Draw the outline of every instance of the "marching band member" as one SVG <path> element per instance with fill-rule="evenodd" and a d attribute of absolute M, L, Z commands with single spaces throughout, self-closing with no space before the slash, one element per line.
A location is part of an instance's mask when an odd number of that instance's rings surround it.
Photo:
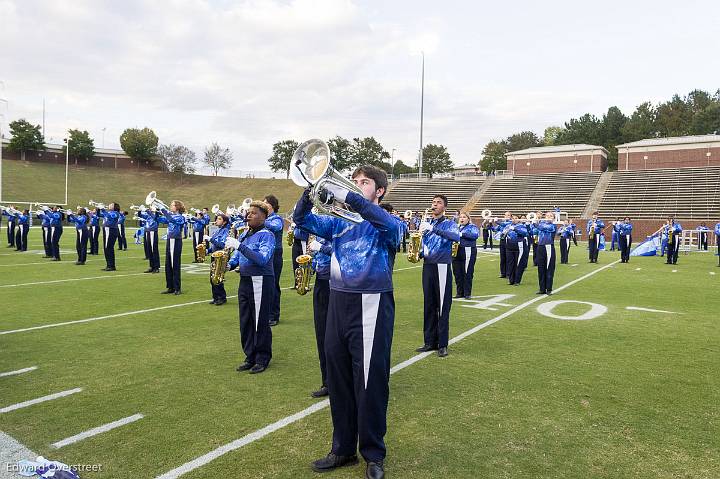
<path fill-rule="evenodd" d="M 560 244 L 561 260 L 561 264 L 568 264 L 569 256 L 569 252 L 571 245 L 571 240 L 575 237 L 574 231 L 568 220 L 565 220 L 559 232 L 560 236 Z"/>
<path fill-rule="evenodd" d="M 706 251 L 708 250 L 708 233 L 709 229 L 704 221 L 696 229 L 700 231 L 699 236 L 699 243 L 698 245 L 699 249 Z"/>
<path fill-rule="evenodd" d="M 592 219 L 587 221 L 587 227 L 589 250 L 589 263 L 597 263 L 600 243 L 600 236 L 605 226 L 604 222 L 598 219 L 598 213 L 594 212 L 592 215 Z"/>
<path fill-rule="evenodd" d="M 206 226 L 204 213 L 198 212 L 195 216 L 190 218 L 189 221 L 191 223 L 193 231 L 192 235 L 193 241 L 194 263 L 200 262 L 198 258 L 197 246 L 204 240 Z"/>
<path fill-rule="evenodd" d="M 2 214 L 3 215 L 7 216 L 7 236 L 8 248 L 15 247 L 15 233 L 16 223 L 17 219 L 15 215 L 10 213 L 7 209 L 3 209 Z M 10 205 L 9 209 L 14 209 L 14 205 Z"/>
<path fill-rule="evenodd" d="M 663 228 L 668 237 L 667 258 L 666 264 L 677 264 L 678 256 L 680 245 L 680 236 L 682 232 L 682 227 L 679 223 L 675 223 L 674 218 L 669 217 L 666 224 Z"/>
<path fill-rule="evenodd" d="M 394 266 L 397 252 L 399 251 L 399 247 L 401 240 L 402 235 L 404 234 L 403 225 L 404 224 L 400 217 L 394 214 L 394 210 L 393 206 L 389 203 L 380 203 L 380 207 L 386 211 L 391 214 L 392 218 L 396 221 L 398 239 L 397 243 L 398 247 L 393 251 L 389 251 L 391 269 L 394 269 Z"/>
<path fill-rule="evenodd" d="M 214 252 L 223 250 L 230 230 L 229 218 L 225 215 L 221 213 L 216 216 L 215 221 L 217 228 L 210 237 L 206 235 L 200 239 L 209 242 L 208 254 Z M 210 303 L 217 306 L 223 305 L 227 302 L 226 295 L 226 291 L 223 282 L 216 285 L 210 281 L 213 299 Z M 198 221 L 193 224 L 195 225 L 202 224 L 204 228 L 204 217 L 202 222 Z M 212 270 L 212 264 L 215 260 L 211 255 L 211 272 Z"/>
<path fill-rule="evenodd" d="M 459 224 L 460 242 L 456 256 L 452 261 L 452 269 L 454 274 L 457 294 L 455 297 L 460 298 L 470 299 L 472 291 L 473 277 L 477 254 L 477 248 L 476 243 L 479 236 L 479 230 L 471 221 L 469 215 L 465 212 L 461 212 L 459 216 Z"/>
<path fill-rule="evenodd" d="M 136 219 L 138 228 L 134 234 L 135 244 L 138 245 L 143 244 L 145 253 L 144 259 L 148 260 L 147 247 L 144 240 L 145 238 L 145 220 L 138 216 L 137 221 Z"/>
<path fill-rule="evenodd" d="M 493 227 L 493 231 L 501 233 L 499 245 L 500 259 L 500 278 L 507 278 L 506 247 L 506 237 L 502 233 L 506 228 L 513 223 L 512 215 L 510 211 L 506 211 L 504 215 L 504 219 L 500 221 Z"/>
<path fill-rule="evenodd" d="M 613 223 L 613 227 L 611 237 L 611 246 L 610 251 L 614 251 L 616 243 L 617 243 L 618 247 L 618 249 L 621 249 L 619 237 L 619 229 L 614 227 L 621 223 L 621 220 L 619 218 L 614 222 Z"/>
<path fill-rule="evenodd" d="M 304 254 L 307 254 L 307 241 L 309 236 L 308 232 L 301 228 L 297 228 L 294 223 L 289 226 L 292 228 L 293 242 L 291 251 L 293 270 L 294 272 L 298 266 L 297 257 Z"/>
<path fill-rule="evenodd" d="M 356 169 L 351 177 L 363 195 L 332 184 L 328 186 L 329 192 L 337 199 L 346 203 L 366 221 L 354 224 L 335 217 L 311 214 L 312 205 L 307 189 L 295 207 L 293 219 L 298 226 L 332 242 L 333 249 L 330 267 L 330 291 L 325 342 L 328 390 L 334 431 L 331 451 L 326 457 L 313 462 L 311 468 L 317 472 L 325 472 L 344 466 L 356 464 L 358 444 L 360 452 L 367 462 L 366 477 L 380 478 L 384 476 L 383 462 L 386 454 L 384 440 L 389 389 L 390 354 L 395 313 L 390 255 L 397 247 L 397 224 L 391 215 L 378 206 L 379 200 L 384 196 L 387 186 L 387 174 L 375 166 L 365 165 Z"/>
<path fill-rule="evenodd" d="M 127 251 L 127 240 L 125 230 L 125 222 L 128 212 L 124 211 L 125 212 L 118 212 L 119 216 L 118 225 L 119 228 L 118 233 L 118 250 L 120 251 L 124 250 Z"/>
<path fill-rule="evenodd" d="M 275 251 L 275 235 L 267 229 L 266 222 L 269 212 L 268 205 L 259 201 L 252 201 L 247 214 L 247 225 L 250 229 L 239 238 L 239 244 L 228 264 L 230 270 L 237 268 L 240 275 L 238 294 L 240 329 L 242 348 L 246 357 L 244 362 L 237 368 L 238 372 L 248 370 L 252 374 L 262 373 L 267 368 L 272 356 L 272 333 L 269 324 L 274 293 L 275 278 L 272 258 Z"/>
<path fill-rule="evenodd" d="M 424 297 L 424 344 L 415 351 L 422 352 L 437 350 L 440 358 L 448 355 L 449 327 L 449 318 L 452 301 L 452 274 L 451 270 L 452 254 L 452 243 L 461 241 L 457 224 L 444 216 L 447 200 L 444 195 L 434 195 L 432 202 L 432 221 L 420 223 L 419 230 L 422 234 L 422 248 L 421 255 L 424 259 L 422 274 L 422 282 Z"/>
<path fill-rule="evenodd" d="M 162 208 L 159 212 L 163 215 L 158 216 L 158 222 L 168 224 L 166 244 L 165 270 L 166 282 L 166 290 L 161 294 L 170 294 L 181 295 L 181 265 L 183 230 L 186 224 L 184 215 L 185 207 L 182 201 L 174 200 L 170 203 L 170 210 Z"/>
<path fill-rule="evenodd" d="M 619 248 L 621 252 L 621 262 L 625 263 L 629 263 L 630 252 L 632 244 L 632 231 L 633 227 L 629 217 L 625 217 L 622 222 L 617 222 L 613 227 L 613 231 L 617 232 Z"/>
<path fill-rule="evenodd" d="M 483 249 L 487 249 L 488 243 L 489 242 L 491 251 L 493 248 L 493 235 L 492 222 L 488 220 L 483 220 L 482 225 Z"/>
<path fill-rule="evenodd" d="M 99 255 L 99 235 L 100 231 L 99 222 L 99 218 L 97 212 L 97 210 L 93 208 L 93 209 L 89 211 L 90 227 L 89 231 L 90 255 Z"/>
<path fill-rule="evenodd" d="M 138 212 L 138 216 L 145 221 L 144 230 L 145 228 L 145 233 L 144 244 L 146 248 L 146 255 L 149 261 L 149 269 L 144 272 L 147 273 L 159 273 L 160 264 L 159 251 L 158 225 L 159 213 L 153 208 L 142 210 Z"/>
<path fill-rule="evenodd" d="M 17 230 L 15 238 L 16 251 L 27 251 L 27 239 L 29 231 L 30 226 L 29 221 L 30 217 L 30 213 L 28 209 L 21 211 L 23 212 L 18 211 L 14 214 L 17 224 Z"/>
<path fill-rule="evenodd" d="M 87 214 L 87 210 L 84 208 L 79 208 L 76 214 L 72 214 L 68 215 L 68 221 L 75 224 L 76 232 L 76 249 L 78 258 L 75 264 L 78 265 L 85 265 L 87 255 L 88 231 L 88 226 L 89 218 Z"/>
<path fill-rule="evenodd" d="M 528 234 L 524 245 L 523 258 L 521 261 L 523 272 L 527 267 L 530 250 L 532 250 L 533 256 L 533 266 L 537 266 L 537 239 L 539 231 L 538 230 L 536 221 L 526 220 L 525 224 Z M 541 212 L 536 212 L 536 219 L 539 220 L 543 217 Z"/>
<path fill-rule="evenodd" d="M 203 207 L 202 210 L 203 217 L 205 224 L 205 230 L 203 234 L 204 235 L 209 235 L 211 218 L 209 213 L 209 209 L 207 207 Z M 206 241 L 206 248 L 210 249 L 209 248 L 210 246 L 208 241 Z"/>
<path fill-rule="evenodd" d="M 41 220 L 41 227 L 42 231 L 43 243 L 45 253 L 43 258 L 53 258 L 51 245 L 50 230 L 50 225 L 51 221 L 49 208 L 45 207 L 41 207 L 43 208 L 37 212 L 36 217 Z"/>
<path fill-rule="evenodd" d="M 63 232 L 63 228 L 62 223 L 64 215 L 59 210 L 59 206 L 54 206 L 51 211 L 46 211 L 46 215 L 48 215 L 50 219 L 49 232 L 48 236 L 50 245 L 50 252 L 52 257 L 52 261 L 60 261 L 60 247 L 59 242 Z"/>
<path fill-rule="evenodd" d="M 280 319 L 280 305 L 281 291 L 280 284 L 283 262 L 283 243 L 282 239 L 284 224 L 283 218 L 277 214 L 279 207 L 278 199 L 273 195 L 268 195 L 263 199 L 269 206 L 269 213 L 265 222 L 266 227 L 275 237 L 275 250 L 273 254 L 273 269 L 275 277 L 275 296 L 272 301 L 273 302 L 271 310 L 270 325 L 274 326 L 278 324 Z"/>
<path fill-rule="evenodd" d="M 120 208 L 118 204 L 114 203 L 110 203 L 107 209 L 98 208 L 97 215 L 103 218 L 104 255 L 106 262 L 106 268 L 102 269 L 104 271 L 116 271 L 114 247 L 118 236 L 118 230 L 119 214 Z"/>
<path fill-rule="evenodd" d="M 526 226 L 514 215 L 511 223 L 507 224 L 502 233 L 505 244 L 506 268 L 506 274 L 509 285 L 519 285 L 522 279 L 523 271 L 521 267 L 521 263 L 524 252 L 525 243 L 525 239 L 529 233 Z"/>
<path fill-rule="evenodd" d="M 546 212 L 543 220 L 540 220 L 537 224 L 538 237 L 537 244 L 537 258 L 539 289 L 538 294 L 544 294 L 551 295 L 552 293 L 554 275 L 556 263 L 556 255 L 554 243 L 554 239 L 557 229 L 554 221 L 556 215 L 552 212 Z"/>
<path fill-rule="evenodd" d="M 321 373 L 321 386 L 318 390 L 311 393 L 312 397 L 316 398 L 328 396 L 327 377 L 327 370 L 325 348 L 325 339 L 330 291 L 330 267 L 332 252 L 332 243 L 326 239 L 318 237 L 308 245 L 308 250 L 313 254 L 312 267 L 316 274 L 313 292 L 313 313 L 315 333 Z"/>
<path fill-rule="evenodd" d="M 714 230 L 716 237 L 716 242 L 718 258 L 718 267 L 720 267 L 720 222 L 718 222 L 715 226 Z"/>

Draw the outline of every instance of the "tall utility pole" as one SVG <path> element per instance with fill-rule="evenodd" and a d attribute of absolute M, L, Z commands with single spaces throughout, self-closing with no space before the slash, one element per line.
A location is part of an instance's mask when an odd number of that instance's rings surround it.
<path fill-rule="evenodd" d="M 4 114 L 0 114 L 0 202 L 2 199 L 2 149 L 3 129 L 3 125 L 5 118 Z M 0 97 L 0 104 L 4 104 L 7 113 L 8 107 L 8 101 L 4 98 Z M 0 81 L 0 85 L 4 91 L 5 85 L 4 81 Z"/>
<path fill-rule="evenodd" d="M 424 111 L 424 50 L 422 53 L 422 64 L 421 87 L 421 100 L 420 123 L 420 146 L 418 160 L 418 172 L 420 176 L 422 174 L 423 152 L 423 133 Z"/>

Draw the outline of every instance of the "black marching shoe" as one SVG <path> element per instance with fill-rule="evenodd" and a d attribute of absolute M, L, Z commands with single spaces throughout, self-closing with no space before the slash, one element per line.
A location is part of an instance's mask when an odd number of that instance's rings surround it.
<path fill-rule="evenodd" d="M 218 306 L 220 306 L 226 303 L 228 301 L 225 299 L 221 300 L 219 300 L 215 301 L 215 305 Z"/>
<path fill-rule="evenodd" d="M 539 295 L 543 294 L 546 294 L 546 292 L 544 291 L 539 291 L 535 293 Z"/>
<path fill-rule="evenodd" d="M 464 299 L 469 300 L 471 300 L 471 296 L 467 295 L 469 296 L 465 296 Z"/>
<path fill-rule="evenodd" d="M 252 374 L 256 374 L 264 372 L 267 368 L 267 366 L 265 365 L 260 364 L 256 364 L 250 369 L 249 373 Z"/>
<path fill-rule="evenodd" d="M 443 347 L 438 350 L 437 355 L 440 357 L 447 357 L 448 355 L 448 349 L 447 347 Z"/>
<path fill-rule="evenodd" d="M 313 471 L 322 473 L 331 471 L 340 467 L 350 466 L 358 464 L 358 460 L 356 455 L 346 456 L 338 456 L 332 453 L 323 458 L 315 461 L 310 464 Z"/>
<path fill-rule="evenodd" d="M 323 385 L 321 388 L 316 391 L 311 392 L 311 397 L 316 398 L 325 397 L 323 396 L 328 396 L 329 394 L 327 386 Z"/>
<path fill-rule="evenodd" d="M 175 290 L 174 293 L 174 295 L 179 295 L 181 294 L 181 290 Z"/>
<path fill-rule="evenodd" d="M 159 269 L 156 269 L 152 270 L 152 273 L 159 273 L 160 271 Z"/>
<path fill-rule="evenodd" d="M 254 365 L 251 363 L 247 361 L 246 361 L 240 365 L 236 368 L 236 371 L 240 372 L 252 369 Z"/>
<path fill-rule="evenodd" d="M 211 305 L 215 305 L 216 304 L 216 300 L 214 299 L 208 303 Z"/>
<path fill-rule="evenodd" d="M 438 349 L 437 346 L 425 345 L 424 345 L 414 350 L 417 352 L 426 352 L 433 351 Z"/>
<path fill-rule="evenodd" d="M 174 289 L 168 289 L 166 290 L 161 292 L 161 294 L 173 294 L 175 292 Z"/>
<path fill-rule="evenodd" d="M 153 273 L 154 271 L 154 269 L 150 268 L 145 271 L 143 272 L 146 273 Z"/>
<path fill-rule="evenodd" d="M 453 299 L 465 298 L 463 297 L 465 296 L 458 294 L 454 296 L 453 295 Z"/>
<path fill-rule="evenodd" d="M 553 290 L 547 290 L 546 292 L 546 296 L 547 294 L 548 296 L 553 294 L 552 291 Z"/>
<path fill-rule="evenodd" d="M 382 462 L 367 462 L 365 477 L 367 479 L 384 479 L 384 470 Z"/>

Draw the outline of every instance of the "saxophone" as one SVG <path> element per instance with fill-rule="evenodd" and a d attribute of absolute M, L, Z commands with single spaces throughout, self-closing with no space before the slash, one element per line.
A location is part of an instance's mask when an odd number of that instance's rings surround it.
<path fill-rule="evenodd" d="M 207 252 L 205 242 L 204 244 L 204 241 L 197 245 L 196 250 L 197 261 L 200 263 L 204 263 L 205 261 Z"/>
<path fill-rule="evenodd" d="M 417 230 L 409 233 L 410 239 L 408 249 L 407 257 L 409 262 L 415 263 L 419 262 L 420 258 L 420 253 L 422 241 L 422 233 Z M 429 209 L 426 209 L 422 217 L 421 222 L 425 222 L 428 215 Z"/>
<path fill-rule="evenodd" d="M 294 240 L 294 231 L 295 227 L 292 223 L 288 229 L 286 241 L 288 246 L 293 246 Z"/>
<path fill-rule="evenodd" d="M 589 240 L 593 240 L 595 236 L 595 227 L 596 223 L 594 221 L 591 225 L 591 227 L 589 233 Z"/>
<path fill-rule="evenodd" d="M 673 235 L 674 237 L 673 230 L 673 225 L 670 223 L 669 222 L 667 228 L 668 234 L 667 232 L 668 238 L 668 245 L 673 245 Z"/>
<path fill-rule="evenodd" d="M 460 242 L 453 242 L 452 245 L 451 251 L 452 257 L 456 257 L 458 252 Z"/>
<path fill-rule="evenodd" d="M 211 253 L 211 262 L 210 277 L 212 285 L 218 285 L 224 282 L 227 265 L 234 248 L 226 246 L 223 250 Z M 243 226 L 239 228 L 239 232 L 243 234 L 250 228 L 247 226 Z"/>
<path fill-rule="evenodd" d="M 313 255 L 309 253 L 301 255 L 296 258 L 298 265 L 294 272 L 295 276 L 295 290 L 300 295 L 304 295 L 311 290 L 310 279 L 314 272 L 311 266 Z M 309 235 L 307 242 L 308 245 L 316 239 L 315 235 Z"/>

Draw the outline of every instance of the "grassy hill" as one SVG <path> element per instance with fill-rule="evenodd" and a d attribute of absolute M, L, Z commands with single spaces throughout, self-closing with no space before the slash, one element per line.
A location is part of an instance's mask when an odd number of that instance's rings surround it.
<path fill-rule="evenodd" d="M 239 206 L 245 198 L 261 199 L 271 193 L 279 198 L 281 212 L 289 212 L 301 193 L 301 189 L 289 180 L 281 179 L 251 179 L 186 175 L 181 178 L 177 175 L 154 171 L 89 168 L 71 166 L 69 172 L 69 204 L 72 209 L 77 205 L 87 205 L 88 200 L 103 202 L 119 202 L 124 210 L 131 204 L 140 204 L 151 190 L 157 191 L 158 197 L 167 203 L 174 199 L 182 200 L 186 205 L 199 208 L 219 203 L 223 209 L 231 202 Z M 4 160 L 2 164 L 2 198 L 5 204 L 10 200 L 63 202 L 65 166 L 43 163 Z"/>

